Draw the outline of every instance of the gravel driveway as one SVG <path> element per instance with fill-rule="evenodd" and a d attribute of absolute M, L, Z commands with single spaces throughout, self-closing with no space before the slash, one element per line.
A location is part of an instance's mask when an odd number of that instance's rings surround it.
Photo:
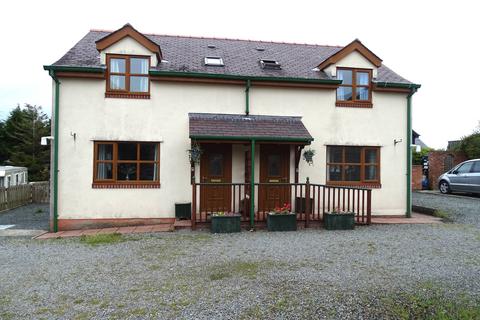
<path fill-rule="evenodd" d="M 327 318 L 338 319 L 403 318 L 411 314 L 421 318 L 425 317 L 424 309 L 435 305 L 448 310 L 460 304 L 461 311 L 480 316 L 479 304 L 480 300 L 480 231 L 471 225 L 441 224 L 437 225 L 376 225 L 357 228 L 353 231 L 326 231 L 322 229 L 312 229 L 295 232 L 273 233 L 261 231 L 227 235 L 212 235 L 207 232 L 191 231 L 121 237 L 118 242 L 93 246 L 80 239 L 67 239 L 35 241 L 23 238 L 0 238 L 0 319 L 142 319 L 146 318 L 247 319 L 264 319 Z"/>
<path fill-rule="evenodd" d="M 473 225 L 480 228 L 480 198 L 476 197 L 453 195 L 432 194 L 430 193 L 414 192 L 412 198 L 413 205 L 431 208 L 441 210 L 449 214 L 450 218 L 457 223 Z"/>
<path fill-rule="evenodd" d="M 0 212 L 0 225 L 13 225 L 15 226 L 8 229 L 12 229 L 42 230 L 48 230 L 49 226 L 49 204 L 30 204 L 10 210 Z"/>

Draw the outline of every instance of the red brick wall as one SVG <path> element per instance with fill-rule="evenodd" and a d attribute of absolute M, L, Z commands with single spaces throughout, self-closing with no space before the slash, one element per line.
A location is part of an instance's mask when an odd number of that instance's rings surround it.
<path fill-rule="evenodd" d="M 429 167 L 429 183 L 431 189 L 438 189 L 437 178 L 442 174 L 450 169 L 448 165 L 449 163 L 452 167 L 464 161 L 468 160 L 465 154 L 461 152 L 445 151 L 432 151 L 428 153 Z M 450 157 L 451 161 L 446 158 Z"/>
<path fill-rule="evenodd" d="M 424 166 L 420 165 L 413 165 L 412 168 L 412 178 L 411 176 L 412 182 L 412 190 L 421 190 L 422 188 L 422 177 L 423 179 L 422 167 Z"/>

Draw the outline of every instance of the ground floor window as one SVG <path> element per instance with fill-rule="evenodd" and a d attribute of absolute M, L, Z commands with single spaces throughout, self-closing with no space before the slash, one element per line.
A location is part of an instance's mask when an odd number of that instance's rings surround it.
<path fill-rule="evenodd" d="M 380 147 L 343 146 L 327 146 L 327 184 L 350 185 L 359 185 L 380 184 Z"/>
<path fill-rule="evenodd" d="M 160 146 L 158 142 L 122 142 L 98 141 L 94 143 L 94 183 L 100 184 L 104 183 L 109 184 L 159 184 L 159 172 Z"/>

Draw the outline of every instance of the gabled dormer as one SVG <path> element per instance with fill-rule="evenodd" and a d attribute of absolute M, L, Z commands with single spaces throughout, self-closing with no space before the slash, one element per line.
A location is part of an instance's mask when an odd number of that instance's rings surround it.
<path fill-rule="evenodd" d="M 162 57 L 162 53 L 159 45 L 138 31 L 128 23 L 121 28 L 96 41 L 96 47 L 100 54 L 100 63 L 106 65 L 107 72 L 106 85 L 106 97 L 137 98 L 149 98 L 150 92 L 150 86 L 149 71 L 151 67 L 156 67 L 161 61 Z"/>
<path fill-rule="evenodd" d="M 352 42 L 323 61 L 318 67 L 319 70 L 323 71 L 330 76 L 343 81 L 337 90 L 336 106 L 343 107 L 372 107 L 372 80 L 376 78 L 378 73 L 378 69 L 382 64 L 382 60 L 366 47 L 357 39 Z"/>

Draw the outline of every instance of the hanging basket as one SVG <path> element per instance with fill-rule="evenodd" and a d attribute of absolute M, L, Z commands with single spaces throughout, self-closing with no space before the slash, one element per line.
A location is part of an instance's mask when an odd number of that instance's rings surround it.
<path fill-rule="evenodd" d="M 203 151 L 198 144 L 194 144 L 191 149 L 187 150 L 188 154 L 189 152 L 189 160 L 194 163 L 200 163 L 201 156 L 203 152 Z"/>
<path fill-rule="evenodd" d="M 313 157 L 315 154 L 315 150 L 311 149 L 310 149 L 303 151 L 303 159 L 310 165 L 314 164 L 313 163 Z"/>

